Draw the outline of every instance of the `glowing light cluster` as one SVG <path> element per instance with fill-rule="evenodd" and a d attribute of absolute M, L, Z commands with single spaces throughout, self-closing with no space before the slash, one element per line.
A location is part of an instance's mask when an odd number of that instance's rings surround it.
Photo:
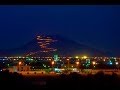
<path fill-rule="evenodd" d="M 58 50 L 54 48 L 50 48 L 49 45 L 52 43 L 57 41 L 58 40 L 54 40 L 50 37 L 42 36 L 37 36 L 38 43 L 41 49 L 42 49 L 41 52 L 47 52 L 52 51 L 56 51 Z"/>

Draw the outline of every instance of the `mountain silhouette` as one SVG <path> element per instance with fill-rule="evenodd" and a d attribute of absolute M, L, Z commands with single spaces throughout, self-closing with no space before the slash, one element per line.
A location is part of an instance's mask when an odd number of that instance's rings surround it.
<path fill-rule="evenodd" d="M 25 56 L 31 53 L 33 53 L 29 56 L 53 56 L 54 54 L 58 54 L 60 56 L 74 56 L 78 55 L 81 56 L 85 55 L 93 57 L 91 56 L 107 56 L 107 53 L 104 52 L 98 49 L 91 47 L 90 47 L 86 45 L 81 44 L 73 40 L 71 40 L 62 36 L 58 35 L 46 35 L 46 37 L 51 37 L 53 39 L 58 40 L 55 42 L 50 44 L 49 47 L 55 48 L 58 50 L 53 52 L 52 51 L 50 52 L 39 52 L 43 49 L 39 46 L 38 41 L 36 38 L 36 37 L 32 40 L 26 44 L 18 48 L 6 50 L 1 50 L 0 53 L 1 56 Z M 38 53 L 35 53 L 36 52 Z"/>

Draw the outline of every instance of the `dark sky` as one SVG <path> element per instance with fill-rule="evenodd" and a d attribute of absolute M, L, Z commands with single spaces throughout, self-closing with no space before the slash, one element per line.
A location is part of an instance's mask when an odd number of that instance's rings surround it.
<path fill-rule="evenodd" d="M 35 35 L 42 33 L 43 34 L 59 34 L 73 39 L 77 41 L 93 47 L 99 48 L 108 51 L 112 51 L 116 53 L 120 53 L 120 26 L 120 6 L 113 6 L 107 5 L 105 6 L 101 5 L 96 6 L 88 5 L 78 5 L 80 6 L 69 5 L 63 6 L 65 5 L 58 6 L 53 5 L 55 6 L 50 5 L 50 6 L 45 5 L 37 6 L 27 6 L 23 5 L 19 6 L 7 6 L 3 5 L 5 6 L 0 6 L 0 49 L 4 49 L 17 47 L 21 46 L 30 41 L 35 37 Z"/>

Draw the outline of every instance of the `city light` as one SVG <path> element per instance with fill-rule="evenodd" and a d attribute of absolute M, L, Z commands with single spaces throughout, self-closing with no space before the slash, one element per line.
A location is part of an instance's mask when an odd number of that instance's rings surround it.
<path fill-rule="evenodd" d="M 76 64 L 79 65 L 79 62 L 77 60 Z"/>
<path fill-rule="evenodd" d="M 117 65 L 120 63 L 116 62 L 116 66 Z"/>
<path fill-rule="evenodd" d="M 109 64 L 112 65 L 113 64 L 110 60 Z"/>
<path fill-rule="evenodd" d="M 50 59 L 49 59 L 50 61 L 52 60 Z"/>
<path fill-rule="evenodd" d="M 91 63 L 94 65 L 97 63 L 94 61 Z"/>
<path fill-rule="evenodd" d="M 88 57 L 86 56 L 81 57 L 84 59 L 85 59 Z"/>
<path fill-rule="evenodd" d="M 54 65 L 55 63 L 53 60 L 51 64 Z"/>
<path fill-rule="evenodd" d="M 66 60 L 69 61 L 69 59 Z"/>
<path fill-rule="evenodd" d="M 23 64 L 21 63 L 23 62 L 19 62 L 19 65 Z"/>
<path fill-rule="evenodd" d="M 78 59 L 80 57 L 76 56 L 75 58 Z"/>
<path fill-rule="evenodd" d="M 4 63 L 7 67 L 10 71 L 11 70 L 11 66 L 15 65 L 17 61 L 17 65 L 13 68 L 13 71 L 21 70 L 22 69 L 17 69 L 17 67 L 20 68 L 24 67 L 23 68 L 23 72 L 25 68 L 25 70 L 28 70 L 34 71 L 38 70 L 38 71 L 42 70 L 46 72 L 48 72 L 52 70 L 53 71 L 60 71 L 58 70 L 62 68 L 65 69 L 65 73 L 67 71 L 71 72 L 73 69 L 74 68 L 78 69 L 76 70 L 87 69 L 91 69 L 95 70 L 96 67 L 99 71 L 99 65 L 103 66 L 103 68 L 105 64 L 109 64 L 105 66 L 105 69 L 110 69 L 110 68 L 114 69 L 118 69 L 120 68 L 119 65 L 119 60 L 117 57 L 116 60 L 115 60 L 110 57 L 106 57 L 109 59 L 107 59 L 104 57 L 100 58 L 102 57 L 90 57 L 84 56 L 80 58 L 79 56 L 74 57 L 76 56 L 71 57 L 71 59 L 67 56 L 61 57 L 63 56 L 59 56 L 59 61 L 55 61 L 54 62 L 55 58 L 54 56 L 50 57 L 50 56 L 45 57 L 45 56 L 38 57 L 30 56 L 32 57 L 28 56 L 30 57 L 24 57 L 26 59 L 21 60 L 22 57 L 23 59 L 23 57 L 22 55 L 21 58 L 13 57 L 14 58 L 8 58 L 9 61 L 10 59 L 10 62 L 6 62 L 7 59 L 5 57 L 0 57 L 1 63 Z M 35 67 L 33 64 L 33 63 L 37 63 Z M 39 62 L 45 64 L 40 65 Z M 33 60 L 34 62 L 31 61 Z M 12 60 L 12 64 L 11 62 Z M 20 67 L 21 65 L 22 67 Z M 116 67 L 113 67 L 114 66 Z M 31 68 L 28 68 L 29 67 Z"/>

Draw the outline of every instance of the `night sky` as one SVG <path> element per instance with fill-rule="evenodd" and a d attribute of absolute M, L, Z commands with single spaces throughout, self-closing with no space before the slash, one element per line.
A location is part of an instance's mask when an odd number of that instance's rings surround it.
<path fill-rule="evenodd" d="M 0 49 L 6 49 L 19 47 L 27 43 L 33 39 L 36 35 L 41 34 L 58 34 L 72 39 L 84 44 L 107 51 L 111 51 L 119 55 L 120 51 L 120 24 L 120 6 L 111 6 L 109 5 L 103 6 L 98 5 L 98 6 L 93 5 L 95 6 L 89 5 L 91 6 L 85 5 L 77 6 L 71 5 L 73 6 L 68 6 L 60 5 L 62 6 L 57 5 L 51 6 L 53 5 L 48 6 L 43 5 L 39 6 L 12 6 L 7 6 L 3 5 L 5 6 L 0 6 Z"/>

